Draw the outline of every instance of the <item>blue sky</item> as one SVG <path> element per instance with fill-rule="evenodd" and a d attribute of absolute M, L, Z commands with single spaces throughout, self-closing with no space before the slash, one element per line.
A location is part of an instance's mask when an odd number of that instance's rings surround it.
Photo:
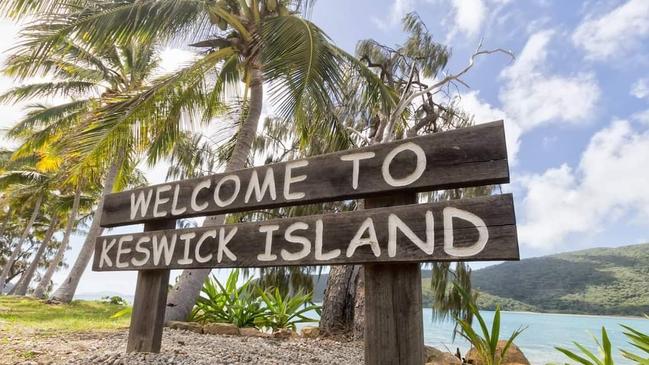
<path fill-rule="evenodd" d="M 512 183 L 503 188 L 515 194 L 522 257 L 528 257 L 598 246 L 613 246 L 649 242 L 649 90 L 649 0 L 593 1 L 434 0 L 322 0 L 316 3 L 312 18 L 339 46 L 353 52 L 357 40 L 372 38 L 384 44 L 395 45 L 404 39 L 399 22 L 406 12 L 417 11 L 438 41 L 452 47 L 452 56 L 447 72 L 453 73 L 464 67 L 482 39 L 484 49 L 501 48 L 511 50 L 516 56 L 515 61 L 501 54 L 482 57 L 464 79 L 472 88 L 461 90 L 461 107 L 476 115 L 476 123 L 504 118 L 512 164 Z M 98 291 L 97 282 L 101 279 L 103 289 L 129 294 L 134 288 L 134 275 L 130 273 L 91 273 L 82 280 L 79 293 Z M 188 59 L 188 51 L 169 48 L 163 54 L 165 67 L 170 69 Z M 21 115 L 19 106 L 0 106 L 1 125 L 6 126 Z M 0 21 L 0 32 L 9 36 L 0 41 L 0 49 L 8 48 L 17 29 L 16 24 Z M 159 182 L 162 168 L 148 172 L 152 182 Z M 77 238 L 68 257 L 74 258 L 82 239 Z M 0 89 L 11 87 L 11 80 L 0 78 Z M 54 280 L 64 279 L 60 272 Z"/>

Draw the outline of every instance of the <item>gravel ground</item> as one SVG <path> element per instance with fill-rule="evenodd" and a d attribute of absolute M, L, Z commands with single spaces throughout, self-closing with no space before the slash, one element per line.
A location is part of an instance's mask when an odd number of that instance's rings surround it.
<path fill-rule="evenodd" d="M 25 365 L 64 364 L 76 365 L 89 364 L 119 365 L 158 364 L 172 365 L 201 364 L 363 364 L 363 352 L 361 342 L 343 342 L 327 339 L 313 339 L 293 338 L 286 340 L 238 336 L 204 335 L 184 331 L 165 329 L 163 337 L 162 350 L 161 354 L 125 354 L 127 331 L 79 333 L 44 336 L 33 332 L 5 328 L 0 331 L 0 364 L 21 364 Z"/>

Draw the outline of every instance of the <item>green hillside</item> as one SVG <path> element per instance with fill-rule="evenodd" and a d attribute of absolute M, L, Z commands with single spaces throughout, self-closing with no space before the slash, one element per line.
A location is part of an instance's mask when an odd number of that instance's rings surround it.
<path fill-rule="evenodd" d="M 503 310 L 518 311 L 555 312 L 586 314 L 603 314 L 639 316 L 649 312 L 649 243 L 615 248 L 599 248 L 527 259 L 516 262 L 508 262 L 473 271 L 473 287 L 480 292 L 478 303 L 483 309 L 494 309 L 499 304 Z M 432 297 L 430 287 L 430 271 L 422 270 L 423 304 L 430 307 Z M 314 278 L 315 284 L 314 297 L 315 301 L 321 301 L 328 277 L 326 273 Z"/>
<path fill-rule="evenodd" d="M 482 293 L 478 303 L 485 309 L 493 309 L 499 303 L 504 310 L 516 310 L 594 314 L 632 315 L 638 316 L 649 312 L 649 243 L 615 248 L 599 248 L 528 259 L 500 264 L 475 271 L 472 278 L 474 287 Z"/>

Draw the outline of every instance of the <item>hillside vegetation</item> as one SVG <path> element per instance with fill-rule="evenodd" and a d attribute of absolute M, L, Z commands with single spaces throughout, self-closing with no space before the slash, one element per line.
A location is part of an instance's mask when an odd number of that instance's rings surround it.
<path fill-rule="evenodd" d="M 473 285 L 479 292 L 478 304 L 482 309 L 494 310 L 498 304 L 504 310 L 515 311 L 553 312 L 585 314 L 602 314 L 639 316 L 649 313 L 649 243 L 615 248 L 598 248 L 527 259 L 516 262 L 508 262 L 473 271 Z M 430 288 L 430 271 L 422 270 L 423 305 L 430 308 L 432 301 L 432 294 Z M 321 301 L 327 280 L 327 274 L 322 274 L 319 278 L 315 276 L 314 297 L 315 302 Z"/>
<path fill-rule="evenodd" d="M 649 312 L 649 243 L 615 248 L 597 248 L 536 258 L 525 259 L 518 262 L 508 262 L 475 271 L 472 278 L 474 287 L 480 292 L 479 303 L 484 309 L 493 309 L 498 304 L 505 310 L 512 310 L 590 314 L 602 314 L 639 316 Z"/>

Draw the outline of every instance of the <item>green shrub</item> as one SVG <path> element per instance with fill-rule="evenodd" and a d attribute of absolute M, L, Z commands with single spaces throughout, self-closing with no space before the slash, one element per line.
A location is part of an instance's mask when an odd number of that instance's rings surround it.
<path fill-rule="evenodd" d="M 230 274 L 224 286 L 215 276 L 206 281 L 202 289 L 202 294 L 205 296 L 200 296 L 190 316 L 190 320 L 204 323 L 211 322 L 230 323 L 240 327 L 255 327 L 255 320 L 265 315 L 266 309 L 262 306 L 263 302 L 255 287 L 251 285 L 252 279 L 248 280 L 238 288 L 237 284 L 239 277 L 239 270 L 235 269 Z"/>
<path fill-rule="evenodd" d="M 128 303 L 126 300 L 119 296 L 106 296 L 102 297 L 102 301 L 103 301 L 110 304 L 117 305 L 121 305 L 125 306 L 129 304 Z"/>
<path fill-rule="evenodd" d="M 601 342 L 595 337 L 599 352 L 599 357 L 587 349 L 582 345 L 576 342 L 573 343 L 581 352 L 582 356 L 575 352 L 559 347 L 555 348 L 571 359 L 585 365 L 614 365 L 613 354 L 613 350 L 605 328 L 602 326 L 602 338 Z M 649 365 L 649 335 L 640 332 L 628 326 L 620 324 L 624 329 L 624 334 L 627 338 L 629 343 L 637 349 L 643 352 L 644 356 L 622 349 L 621 352 L 624 357 L 640 365 Z M 645 315 L 648 320 L 649 318 Z"/>
<path fill-rule="evenodd" d="M 640 332 L 630 327 L 625 325 L 620 325 L 625 329 L 624 333 L 628 340 L 631 345 L 640 350 L 645 354 L 643 355 L 639 355 L 622 349 L 623 356 L 642 365 L 646 365 L 649 364 L 649 335 Z M 649 316 L 644 316 L 649 320 Z"/>
<path fill-rule="evenodd" d="M 313 304 L 311 293 L 306 294 L 298 293 L 293 296 L 287 295 L 286 297 L 282 296 L 278 288 L 267 292 L 259 289 L 259 293 L 265 305 L 266 311 L 265 315 L 258 318 L 256 322 L 257 326 L 261 327 L 272 328 L 274 332 L 279 329 L 288 329 L 295 330 L 297 323 L 317 322 L 317 320 L 307 317 L 303 314 L 314 309 L 319 315 L 321 307 Z"/>
<path fill-rule="evenodd" d="M 467 292 L 462 288 L 456 285 L 456 288 L 463 297 L 467 304 L 469 310 L 475 319 L 478 321 L 481 333 L 476 332 L 473 328 L 471 322 L 458 318 L 455 318 L 460 328 L 460 335 L 470 342 L 476 351 L 481 363 L 485 365 L 500 365 L 504 358 L 504 356 L 516 337 L 518 337 L 525 329 L 520 328 L 512 333 L 504 346 L 498 352 L 498 344 L 500 333 L 500 308 L 496 307 L 494 319 L 490 330 L 476 305 L 474 297 Z"/>

